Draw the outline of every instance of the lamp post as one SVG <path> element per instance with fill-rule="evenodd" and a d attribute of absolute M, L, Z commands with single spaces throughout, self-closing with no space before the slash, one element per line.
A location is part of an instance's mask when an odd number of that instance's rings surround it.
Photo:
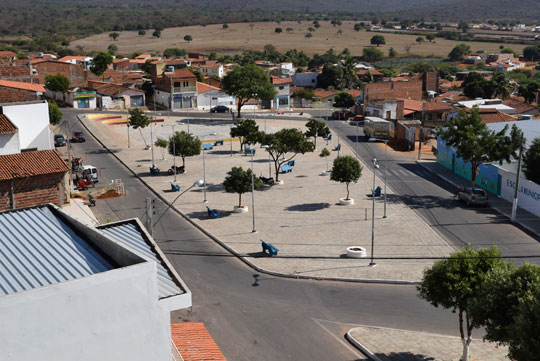
<path fill-rule="evenodd" d="M 128 148 L 130 148 L 130 134 L 129 129 L 130 127 L 129 120 L 126 125 L 127 125 L 127 129 L 128 143 Z"/>
<path fill-rule="evenodd" d="M 373 161 L 373 175 L 372 196 L 372 222 L 371 243 L 371 260 L 369 264 L 372 267 L 377 265 L 374 261 L 374 226 L 375 214 L 374 216 L 375 208 L 375 173 L 379 166 L 376 158 L 373 158 L 372 163 Z"/>
<path fill-rule="evenodd" d="M 172 207 L 176 200 L 181 197 L 184 193 L 188 192 L 191 188 L 196 187 L 194 186 L 199 187 L 204 185 L 204 181 L 200 179 L 196 181 L 189 187 L 177 196 L 168 206 L 155 223 L 153 223 L 153 226 L 155 226 L 160 220 L 168 210 L 171 206 Z"/>
<path fill-rule="evenodd" d="M 174 182 L 178 181 L 177 180 L 176 173 L 177 175 L 176 168 L 176 161 L 175 142 L 175 125 L 177 124 L 167 125 L 162 124 L 161 126 L 171 126 L 172 128 L 172 137 L 170 138 L 172 142 L 173 148 L 173 164 L 174 178 Z"/>
<path fill-rule="evenodd" d="M 204 142 L 203 144 L 203 183 L 204 189 L 203 194 L 204 192 L 204 198 L 203 202 L 206 203 L 208 202 L 206 196 L 206 182 L 205 163 L 205 151 Z M 208 136 L 214 136 L 217 134 L 215 133 L 211 133 L 202 136 L 202 140 L 204 141 L 204 138 Z"/>
<path fill-rule="evenodd" d="M 384 213 L 383 218 L 387 218 L 387 192 L 386 188 L 387 182 L 387 145 L 388 141 L 386 140 L 384 141 L 385 145 L 385 166 L 384 185 Z"/>
<path fill-rule="evenodd" d="M 358 127 L 358 122 L 356 122 L 356 139 L 355 137 L 356 143 L 356 157 L 358 160 L 358 148 L 359 138 L 358 131 L 359 125 Z"/>
<path fill-rule="evenodd" d="M 251 172 L 252 170 L 251 179 L 252 203 L 252 223 L 253 227 L 252 229 L 252 233 L 255 233 L 256 231 L 255 220 L 255 208 L 254 189 L 254 175 L 253 166 L 254 160 L 253 162 L 254 153 L 252 150 L 251 155 Z"/>
<path fill-rule="evenodd" d="M 268 152 L 268 157 L 269 173 L 269 178 L 272 178 L 272 176 L 271 163 L 270 152 L 266 151 Z M 263 145 L 260 147 L 267 150 L 270 147 L 267 145 Z"/>

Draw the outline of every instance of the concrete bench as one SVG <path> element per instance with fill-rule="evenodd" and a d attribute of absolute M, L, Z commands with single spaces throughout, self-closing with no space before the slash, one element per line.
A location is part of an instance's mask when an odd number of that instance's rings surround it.
<path fill-rule="evenodd" d="M 255 155 L 255 153 L 256 149 L 245 148 L 244 150 L 244 154 L 247 155 Z"/>
<path fill-rule="evenodd" d="M 207 212 L 209 217 L 212 218 L 219 218 L 220 216 L 218 211 L 210 208 L 207 205 Z"/>
<path fill-rule="evenodd" d="M 213 144 L 211 143 L 204 143 L 202 147 L 203 147 L 203 150 L 209 150 L 213 149 Z"/>
<path fill-rule="evenodd" d="M 287 164 L 285 164 L 280 167 L 281 173 L 287 173 L 292 172 L 292 167 Z"/>
<path fill-rule="evenodd" d="M 174 192 L 179 192 L 180 190 L 180 186 L 171 182 L 170 183 L 171 187 L 171 191 Z"/>
<path fill-rule="evenodd" d="M 219 140 L 214 142 L 214 146 L 223 145 L 224 145 L 224 141 L 223 140 Z"/>
<path fill-rule="evenodd" d="M 339 144 L 332 150 L 335 151 L 340 151 L 341 149 L 341 144 Z"/>
<path fill-rule="evenodd" d="M 261 239 L 262 248 L 262 252 L 269 255 L 270 257 L 276 255 L 277 255 L 279 250 L 274 246 L 272 244 L 268 243 Z"/>

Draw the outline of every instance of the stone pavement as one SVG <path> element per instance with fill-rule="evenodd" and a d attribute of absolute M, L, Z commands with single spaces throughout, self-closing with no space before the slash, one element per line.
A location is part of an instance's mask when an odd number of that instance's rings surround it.
<path fill-rule="evenodd" d="M 431 265 L 434 257 L 446 257 L 453 249 L 407 207 L 388 189 L 387 218 L 383 218 L 383 198 L 377 198 L 375 208 L 375 244 L 374 251 L 376 267 L 368 267 L 369 259 L 350 259 L 345 257 L 347 246 L 361 246 L 366 248 L 369 257 L 371 250 L 371 198 L 367 196 L 371 192 L 373 176 L 369 166 L 364 164 L 362 175 L 358 183 L 349 185 L 355 202 L 353 206 L 342 206 L 337 203 L 346 195 L 345 185 L 331 181 L 328 175 L 320 175 L 327 168 L 326 161 L 318 156 L 323 146 L 331 150 L 338 144 L 336 133 L 328 145 L 319 138 L 316 152 L 296 156 L 294 172 L 278 176 L 285 184 L 262 188 L 255 192 L 255 211 L 256 233 L 252 233 L 251 193 L 242 195 L 242 203 L 249 206 L 249 212 L 241 214 L 233 213 L 233 206 L 238 204 L 238 194 L 226 194 L 221 183 L 232 166 L 253 167 L 256 175 L 269 176 L 268 154 L 258 147 L 252 163 L 250 157 L 239 153 L 239 142 L 231 142 L 234 151 L 231 157 L 231 144 L 229 139 L 230 121 L 199 122 L 191 120 L 190 133 L 210 141 L 224 139 L 226 143 L 206 152 L 204 158 L 206 177 L 206 195 L 207 203 L 203 203 L 204 193 L 203 188 L 193 188 L 174 202 L 175 206 L 195 222 L 257 267 L 276 273 L 324 278 L 361 279 L 370 281 L 390 281 L 413 282 L 420 280 L 424 268 Z M 98 119 L 91 120 L 81 115 L 85 125 L 118 157 L 164 197 L 169 201 L 175 200 L 180 193 L 170 192 L 173 177 L 165 173 L 174 161 L 167 153 L 163 161 L 160 149 L 154 149 L 154 162 L 161 170 L 160 176 L 150 177 L 151 151 L 144 149 L 144 142 L 139 132 L 130 130 L 131 148 L 127 148 L 126 126 L 105 124 Z M 203 177 L 203 155 L 186 158 L 186 173 L 177 175 L 177 183 L 184 190 Z M 274 132 L 285 127 L 304 129 L 305 120 L 286 120 L 279 118 L 256 119 L 262 131 Z M 171 125 L 175 124 L 175 131 L 188 130 L 181 117 L 165 117 L 164 123 L 153 126 L 153 140 L 159 136 L 167 138 L 171 133 Z M 279 248 L 278 258 L 262 256 L 260 238 Z M 209 219 L 206 206 L 219 211 L 221 218 Z M 341 155 L 353 155 L 351 150 L 343 142 Z M 150 143 L 150 128 L 142 129 L 146 142 Z M 328 160 L 329 168 L 338 152 L 332 151 Z M 384 186 L 382 180 L 377 177 L 376 185 Z M 177 158 L 177 165 L 181 165 L 181 159 Z"/>
<path fill-rule="evenodd" d="M 351 329 L 347 334 L 349 341 L 363 352 L 367 356 L 358 360 L 393 361 L 460 361 L 463 350 L 461 339 L 457 337 L 387 328 L 363 326 Z M 509 350 L 503 346 L 497 347 L 494 343 L 484 342 L 480 339 L 473 339 L 470 348 L 470 361 L 507 361 L 506 355 Z"/>
<path fill-rule="evenodd" d="M 83 223 L 91 226 L 95 226 L 99 224 L 97 219 L 91 210 L 86 203 L 81 199 L 71 197 L 69 204 L 62 207 L 62 210 Z"/>

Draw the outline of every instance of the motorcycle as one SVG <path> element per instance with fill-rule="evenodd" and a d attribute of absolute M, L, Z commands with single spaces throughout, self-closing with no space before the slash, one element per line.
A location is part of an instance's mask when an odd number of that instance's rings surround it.
<path fill-rule="evenodd" d="M 185 173 L 185 167 L 183 166 L 176 166 L 176 174 L 181 174 Z M 169 175 L 173 175 L 175 171 L 175 165 L 171 166 L 169 170 L 167 171 Z"/>
<path fill-rule="evenodd" d="M 88 194 L 89 207 L 90 206 L 95 206 L 96 204 L 96 199 L 91 195 L 93 194 Z"/>

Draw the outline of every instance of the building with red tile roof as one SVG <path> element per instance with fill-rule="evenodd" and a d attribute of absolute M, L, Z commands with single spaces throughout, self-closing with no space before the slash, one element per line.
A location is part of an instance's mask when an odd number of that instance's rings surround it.
<path fill-rule="evenodd" d="M 524 98 L 515 96 L 512 96 L 503 102 L 503 104 L 510 107 L 515 109 L 517 114 L 535 115 L 540 113 L 540 110 L 536 104 L 529 104 L 525 102 Z"/>
<path fill-rule="evenodd" d="M 517 121 L 519 117 L 505 113 L 501 112 L 496 109 L 492 108 L 482 108 L 478 109 L 479 115 L 481 118 L 483 123 L 495 123 L 506 122 Z M 472 109 L 466 108 L 466 113 L 470 113 Z"/>
<path fill-rule="evenodd" d="M 17 128 L 4 114 L 0 114 L 0 135 L 7 134 L 12 134 L 17 132 Z"/>
<path fill-rule="evenodd" d="M 197 78 L 191 71 L 185 68 L 180 69 L 175 69 L 174 72 L 165 72 L 155 78 L 155 99 L 156 103 L 169 109 L 173 109 L 192 108 L 196 106 Z"/>
<path fill-rule="evenodd" d="M 43 95 L 46 91 L 43 85 L 30 83 L 6 80 L 0 80 L 0 103 L 20 102 L 29 101 L 41 100 Z"/>
<path fill-rule="evenodd" d="M 171 324 L 171 334 L 173 343 L 185 361 L 226 361 L 225 357 L 205 327 L 203 323 L 195 322 L 183 322 Z"/>

